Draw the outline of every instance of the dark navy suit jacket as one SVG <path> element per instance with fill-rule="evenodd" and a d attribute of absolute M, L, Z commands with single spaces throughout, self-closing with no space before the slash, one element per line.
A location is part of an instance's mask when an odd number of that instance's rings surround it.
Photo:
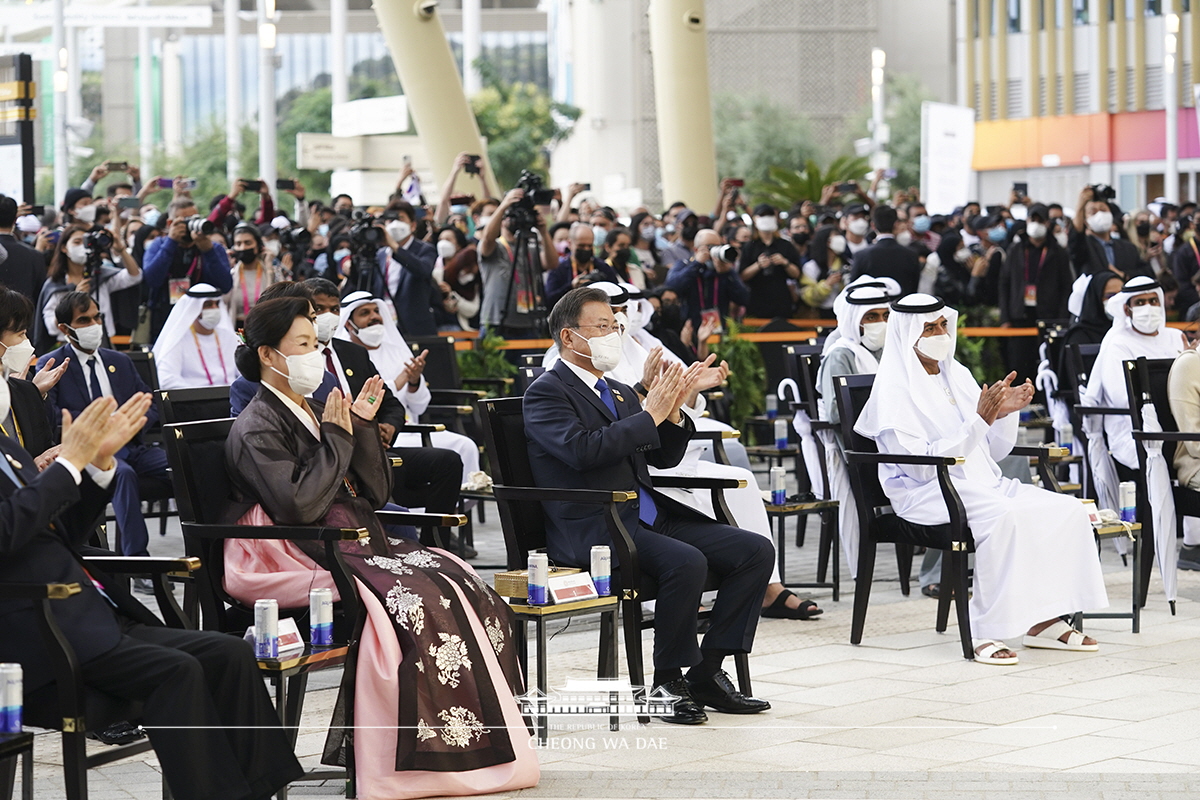
<path fill-rule="evenodd" d="M 685 413 L 682 426 L 666 421 L 656 427 L 650 414 L 642 410 L 633 388 L 608 380 L 618 412 L 616 420 L 601 399 L 561 360 L 536 380 L 524 394 L 523 412 L 530 462 L 537 487 L 629 491 L 652 487 L 648 466 L 671 468 L 681 462 L 695 427 Z M 548 554 L 555 563 L 588 566 L 591 546 L 612 544 L 602 505 L 561 502 L 544 503 L 547 525 Z M 631 532 L 638 526 L 639 503 L 635 501 L 618 504 L 622 524 Z M 678 506 L 660 493 L 652 494 L 660 515 L 671 512 Z"/>
<path fill-rule="evenodd" d="M 38 359 L 37 369 L 41 370 L 49 358 L 53 357 L 56 364 L 61 364 L 64 358 L 70 358 L 71 362 L 58 384 L 47 395 L 46 401 L 52 428 L 56 429 L 61 422 L 61 409 L 70 410 L 72 417 L 77 417 L 92 401 L 87 374 L 81 361 L 68 343 Z M 106 370 L 114 398 L 120 406 L 136 393 L 151 391 L 140 376 L 132 360 L 125 354 L 114 350 L 102 349 L 97 351 Z M 153 426 L 158 420 L 158 405 L 153 403 L 147 413 L 148 426 Z"/>

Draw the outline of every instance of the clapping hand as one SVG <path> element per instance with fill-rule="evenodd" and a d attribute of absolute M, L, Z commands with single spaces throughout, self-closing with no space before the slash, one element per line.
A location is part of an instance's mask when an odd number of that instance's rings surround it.
<path fill-rule="evenodd" d="M 336 388 L 330 391 L 325 401 L 322 422 L 331 423 L 341 428 L 348 433 L 354 433 L 350 413 L 350 403 L 343 395 L 340 389 Z"/>
<path fill-rule="evenodd" d="M 425 367 L 429 350 L 425 349 L 417 356 L 405 364 L 397 380 L 396 385 L 397 389 L 403 388 L 406 383 L 412 391 L 415 387 L 419 388 L 419 383 Z"/>
<path fill-rule="evenodd" d="M 643 403 L 643 407 L 654 419 L 656 426 L 669 419 L 674 422 L 678 420 L 679 409 L 684 382 L 682 365 L 677 362 L 671 362 L 664 366 L 652 389 L 650 389 Z"/>
<path fill-rule="evenodd" d="M 1009 387 L 1003 398 L 1000 410 L 997 419 L 1002 418 L 1011 413 L 1018 412 L 1028 406 L 1034 395 L 1034 387 L 1028 378 L 1023 384 L 1011 387 L 1011 381 L 1016 378 L 1016 373 L 1012 372 L 1003 381 Z"/>
<path fill-rule="evenodd" d="M 108 418 L 105 427 L 104 436 L 91 463 L 99 469 L 106 470 L 113 468 L 115 455 L 144 427 L 147 421 L 146 414 L 152 402 L 152 396 L 148 393 L 136 393 Z"/>
<path fill-rule="evenodd" d="M 662 350 L 662 346 L 657 346 L 650 351 L 644 366 L 643 375 L 641 383 L 643 387 L 647 392 L 653 387 L 659 374 L 661 366 Z"/>
<path fill-rule="evenodd" d="M 115 400 L 111 398 L 98 398 L 82 411 L 78 418 L 73 418 L 69 411 L 64 409 L 62 413 L 62 445 L 61 456 L 73 465 L 81 472 L 96 457 L 100 447 L 105 438 L 108 422 L 116 405 Z"/>
<path fill-rule="evenodd" d="M 378 375 L 374 375 L 366 381 L 350 408 L 354 413 L 362 419 L 369 421 L 375 418 L 385 391 L 385 385 L 383 379 Z"/>
<path fill-rule="evenodd" d="M 55 360 L 52 356 L 47 361 L 44 367 L 35 374 L 32 380 L 44 399 L 50 390 L 59 382 L 70 362 L 70 358 L 65 358 L 60 366 L 55 367 Z M 24 377 L 22 373 L 16 377 Z"/>

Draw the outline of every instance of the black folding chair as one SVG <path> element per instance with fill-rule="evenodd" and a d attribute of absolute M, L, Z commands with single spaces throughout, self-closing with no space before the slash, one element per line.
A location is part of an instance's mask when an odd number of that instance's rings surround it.
<path fill-rule="evenodd" d="M 230 414 L 230 386 L 209 386 L 195 388 L 166 390 L 158 389 L 154 393 L 158 405 L 161 424 L 166 424 L 228 418 Z"/>
<path fill-rule="evenodd" d="M 123 721 L 136 722 L 142 715 L 142 706 L 84 686 L 80 661 L 55 620 L 54 603 L 81 592 L 79 583 L 28 584 L 4 583 L 0 585 L 0 598 L 28 601 L 37 614 L 43 640 L 52 661 L 54 682 L 26 693 L 23 712 L 25 725 L 61 731 L 66 800 L 86 800 L 88 796 L 87 770 L 144 753 L 152 748 L 146 737 L 124 745 L 115 745 L 87 754 L 87 734 Z M 194 628 L 194 622 L 183 614 L 170 592 L 166 579 L 171 575 L 187 576 L 200 567 L 196 558 L 118 557 L 85 556 L 83 560 L 93 574 L 104 578 L 135 575 L 149 577 L 153 583 L 161 617 L 169 627 Z M 164 781 L 163 797 L 171 797 Z"/>
<path fill-rule="evenodd" d="M 529 552 L 546 550 L 547 539 L 542 502 L 566 501 L 599 505 L 603 507 L 616 558 L 621 567 L 614 576 L 613 592 L 619 598 L 631 685 L 637 687 L 645 685 L 641 631 L 654 626 L 653 618 L 643 619 L 641 603 L 654 597 L 639 593 L 638 549 L 621 521 L 615 504 L 636 499 L 634 492 L 546 488 L 536 487 L 529 461 L 522 409 L 523 398 L 484 399 L 481 403 L 485 435 L 496 482 L 493 490 L 498 506 L 505 539 L 509 570 L 526 569 Z M 744 482 L 730 479 L 653 477 L 655 487 L 709 489 L 717 519 L 728 524 L 732 519 L 722 495 L 722 490 L 744 487 Z M 748 696 L 752 695 L 747 654 L 736 654 L 734 658 L 740 691 Z M 711 572 L 705 589 L 719 589 L 719 580 Z M 609 655 L 602 646 L 599 658 L 602 666 Z M 706 618 L 711 612 L 703 611 L 699 617 Z"/>

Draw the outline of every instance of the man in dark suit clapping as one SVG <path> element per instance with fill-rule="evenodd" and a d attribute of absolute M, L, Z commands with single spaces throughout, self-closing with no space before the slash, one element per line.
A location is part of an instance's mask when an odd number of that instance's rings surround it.
<path fill-rule="evenodd" d="M 64 409 L 78 416 L 95 398 L 112 397 L 122 404 L 137 393 L 149 393 L 150 389 L 140 377 L 131 359 L 123 353 L 100 347 L 103 337 L 103 317 L 94 299 L 87 293 L 69 292 L 64 294 L 55 310 L 58 329 L 67 337 L 68 343 L 42 357 L 37 364 L 39 370 L 52 358 L 59 364 L 71 360 L 58 384 L 49 391 L 46 398 L 53 423 Z M 133 441 L 117 453 L 117 469 L 114 485 L 113 507 L 120 533 L 122 555 L 148 555 L 148 534 L 141 508 L 139 477 L 169 481 L 166 456 L 163 450 Z M 157 419 L 157 409 L 152 406 L 149 412 L 151 421 Z"/>
<path fill-rule="evenodd" d="M 679 410 L 700 372 L 674 363 L 664 368 L 640 404 L 635 389 L 602 378 L 619 360 L 621 348 L 619 328 L 604 291 L 585 287 L 569 291 L 553 308 L 548 322 L 562 359 L 530 386 L 524 397 L 524 416 L 530 461 L 536 483 L 541 487 L 637 491 L 639 501 L 623 503 L 619 515 L 637 547 L 642 578 L 657 586 L 653 683 L 682 698 L 666 721 L 694 725 L 705 721 L 704 704 L 726 713 L 755 713 L 770 708 L 769 703 L 737 693 L 720 664 L 726 655 L 750 651 L 774 556 L 771 544 L 761 536 L 710 520 L 654 491 L 647 465 L 669 469 L 680 462 L 695 427 Z M 587 567 L 592 546 L 612 544 L 600 506 L 558 502 L 546 504 L 549 556 L 555 563 Z M 697 607 L 709 568 L 721 576 L 722 581 L 703 646 L 697 646 Z"/>

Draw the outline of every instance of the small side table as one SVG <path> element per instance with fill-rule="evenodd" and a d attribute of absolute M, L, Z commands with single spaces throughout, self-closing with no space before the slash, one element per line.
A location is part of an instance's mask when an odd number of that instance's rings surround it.
<path fill-rule="evenodd" d="M 764 508 L 777 531 L 777 554 L 780 577 L 784 585 L 791 588 L 832 588 L 832 600 L 838 603 L 840 592 L 840 554 L 835 550 L 839 537 L 838 521 L 839 505 L 837 500 L 820 500 L 809 502 L 786 503 L 779 505 L 767 503 Z M 806 516 L 814 513 L 821 517 L 818 556 L 817 582 L 790 583 L 787 579 L 785 566 L 787 545 L 786 518 Z M 830 563 L 832 561 L 832 581 L 825 580 Z"/>
<path fill-rule="evenodd" d="M 597 678 L 616 678 L 618 673 L 617 664 L 617 617 L 618 605 L 616 596 L 609 596 L 560 604 L 530 605 L 510 599 L 510 607 L 517 618 L 516 641 L 523 671 L 528 681 L 528 647 L 527 622 L 534 622 L 537 640 L 537 688 L 541 695 L 546 696 L 548 688 L 548 664 L 546 622 L 583 615 L 600 614 L 601 618 L 597 672 Z M 534 719 L 539 743 L 544 744 L 548 736 L 548 716 L 540 715 Z M 619 730 L 619 717 L 611 716 L 609 728 L 612 732 Z"/>
<path fill-rule="evenodd" d="M 21 761 L 21 777 L 22 789 L 21 796 L 22 800 L 33 800 L 33 753 L 34 735 L 29 732 L 0 734 L 0 759 L 14 758 L 20 755 Z M 6 789 L 10 796 L 12 787 L 11 783 Z M 15 769 L 13 775 L 15 779 Z"/>
<path fill-rule="evenodd" d="M 1094 528 L 1094 532 L 1098 547 L 1103 541 L 1127 536 L 1131 540 L 1133 557 L 1132 574 L 1132 603 L 1130 612 L 1096 612 L 1090 613 L 1076 612 L 1071 623 L 1076 630 L 1083 631 L 1083 619 L 1131 619 L 1131 633 L 1140 633 L 1141 562 L 1142 554 L 1142 526 L 1139 521 L 1127 524 L 1116 523 Z M 1172 602 L 1172 614 L 1175 606 Z"/>

